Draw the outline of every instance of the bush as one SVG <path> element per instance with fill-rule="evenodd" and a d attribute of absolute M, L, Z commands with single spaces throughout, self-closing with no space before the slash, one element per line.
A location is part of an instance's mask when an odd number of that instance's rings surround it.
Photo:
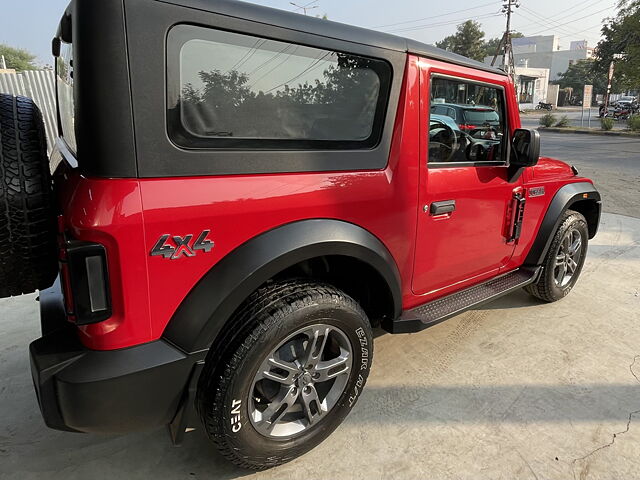
<path fill-rule="evenodd" d="M 606 118 L 606 117 L 601 119 L 601 126 L 602 130 L 609 131 L 613 129 L 615 121 L 611 118 Z"/>
<path fill-rule="evenodd" d="M 629 118 L 627 124 L 628 122 L 628 128 L 633 131 L 640 131 L 640 114 L 637 114 L 630 117 Z"/>
<path fill-rule="evenodd" d="M 561 117 L 555 125 L 556 127 L 565 128 L 570 126 L 570 121 L 568 117 L 568 116 L 565 115 Z"/>
<path fill-rule="evenodd" d="M 539 122 L 541 126 L 548 127 L 552 127 L 556 122 L 556 118 L 553 114 L 549 113 L 547 113 L 540 118 Z"/>

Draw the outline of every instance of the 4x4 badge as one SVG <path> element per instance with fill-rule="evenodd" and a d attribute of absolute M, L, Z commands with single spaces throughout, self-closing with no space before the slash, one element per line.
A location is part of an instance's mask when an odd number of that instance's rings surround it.
<path fill-rule="evenodd" d="M 150 256 L 162 256 L 166 258 L 174 260 L 179 258 L 183 255 L 187 257 L 194 257 L 198 251 L 203 251 L 206 253 L 212 250 L 214 246 L 214 242 L 206 238 L 211 230 L 203 230 L 192 245 L 189 244 L 194 236 L 190 234 L 183 237 L 166 234 L 160 237 L 150 252 Z M 170 237 L 174 245 L 168 243 Z"/>

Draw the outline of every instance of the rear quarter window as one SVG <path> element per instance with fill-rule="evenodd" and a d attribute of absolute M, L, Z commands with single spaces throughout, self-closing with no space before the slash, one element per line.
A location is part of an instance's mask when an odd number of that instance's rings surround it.
<path fill-rule="evenodd" d="M 168 73 L 169 81 L 168 133 L 176 145 L 188 148 L 356 149 L 373 148 L 380 140 L 391 80 L 391 66 L 382 60 L 225 31 L 179 24 L 171 30 L 168 40 Z"/>

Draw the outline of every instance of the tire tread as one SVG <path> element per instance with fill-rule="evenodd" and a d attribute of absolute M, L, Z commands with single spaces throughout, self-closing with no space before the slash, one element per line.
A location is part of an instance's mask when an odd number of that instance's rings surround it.
<path fill-rule="evenodd" d="M 50 286 L 57 273 L 57 263 L 55 257 L 55 218 L 52 211 L 53 197 L 44 130 L 41 112 L 30 98 L 0 93 L 0 298 L 28 293 Z"/>
<path fill-rule="evenodd" d="M 577 222 L 583 222 L 586 227 L 586 221 L 583 215 L 578 212 L 572 210 L 568 210 L 564 213 L 563 218 L 551 244 L 544 262 L 543 269 L 549 269 L 550 256 L 556 257 L 553 253 L 558 249 L 559 245 L 563 238 L 565 230 L 571 225 Z M 559 300 L 553 292 L 551 283 L 546 278 L 544 270 L 538 279 L 535 283 L 525 286 L 524 290 L 528 293 L 539 299 L 549 303 Z M 586 244 L 584 254 L 586 255 Z"/>
<path fill-rule="evenodd" d="M 294 453 L 288 456 L 271 456 L 260 463 L 244 458 L 226 440 L 227 434 L 223 424 L 224 416 L 222 411 L 226 390 L 239 366 L 244 360 L 261 336 L 275 327 L 278 321 L 297 309 L 322 301 L 330 300 L 341 306 L 347 306 L 357 311 L 366 319 L 366 315 L 357 302 L 333 286 L 302 279 L 295 279 L 268 284 L 250 295 L 231 320 L 239 329 L 228 329 L 228 334 L 217 344 L 221 346 L 217 351 L 212 351 L 205 364 L 198 389 L 197 409 L 208 436 L 217 448 L 221 455 L 238 467 L 255 470 L 264 470 L 291 460 L 298 455 Z M 367 323 L 368 334 L 371 335 L 371 326 Z"/>

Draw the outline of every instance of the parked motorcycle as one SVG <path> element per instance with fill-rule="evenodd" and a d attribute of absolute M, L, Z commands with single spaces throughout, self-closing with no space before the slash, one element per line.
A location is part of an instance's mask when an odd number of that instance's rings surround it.
<path fill-rule="evenodd" d="M 614 119 L 621 120 L 627 120 L 632 114 L 633 113 L 630 107 L 617 107 L 613 114 Z"/>
<path fill-rule="evenodd" d="M 635 113 L 635 110 L 631 104 L 618 103 L 609 105 L 605 112 L 604 104 L 599 107 L 599 117 L 603 118 L 607 117 L 616 120 L 626 120 Z"/>
<path fill-rule="evenodd" d="M 553 105 L 551 103 L 547 103 L 540 101 L 536 107 L 534 108 L 537 110 L 546 110 L 550 111 L 553 109 Z"/>

